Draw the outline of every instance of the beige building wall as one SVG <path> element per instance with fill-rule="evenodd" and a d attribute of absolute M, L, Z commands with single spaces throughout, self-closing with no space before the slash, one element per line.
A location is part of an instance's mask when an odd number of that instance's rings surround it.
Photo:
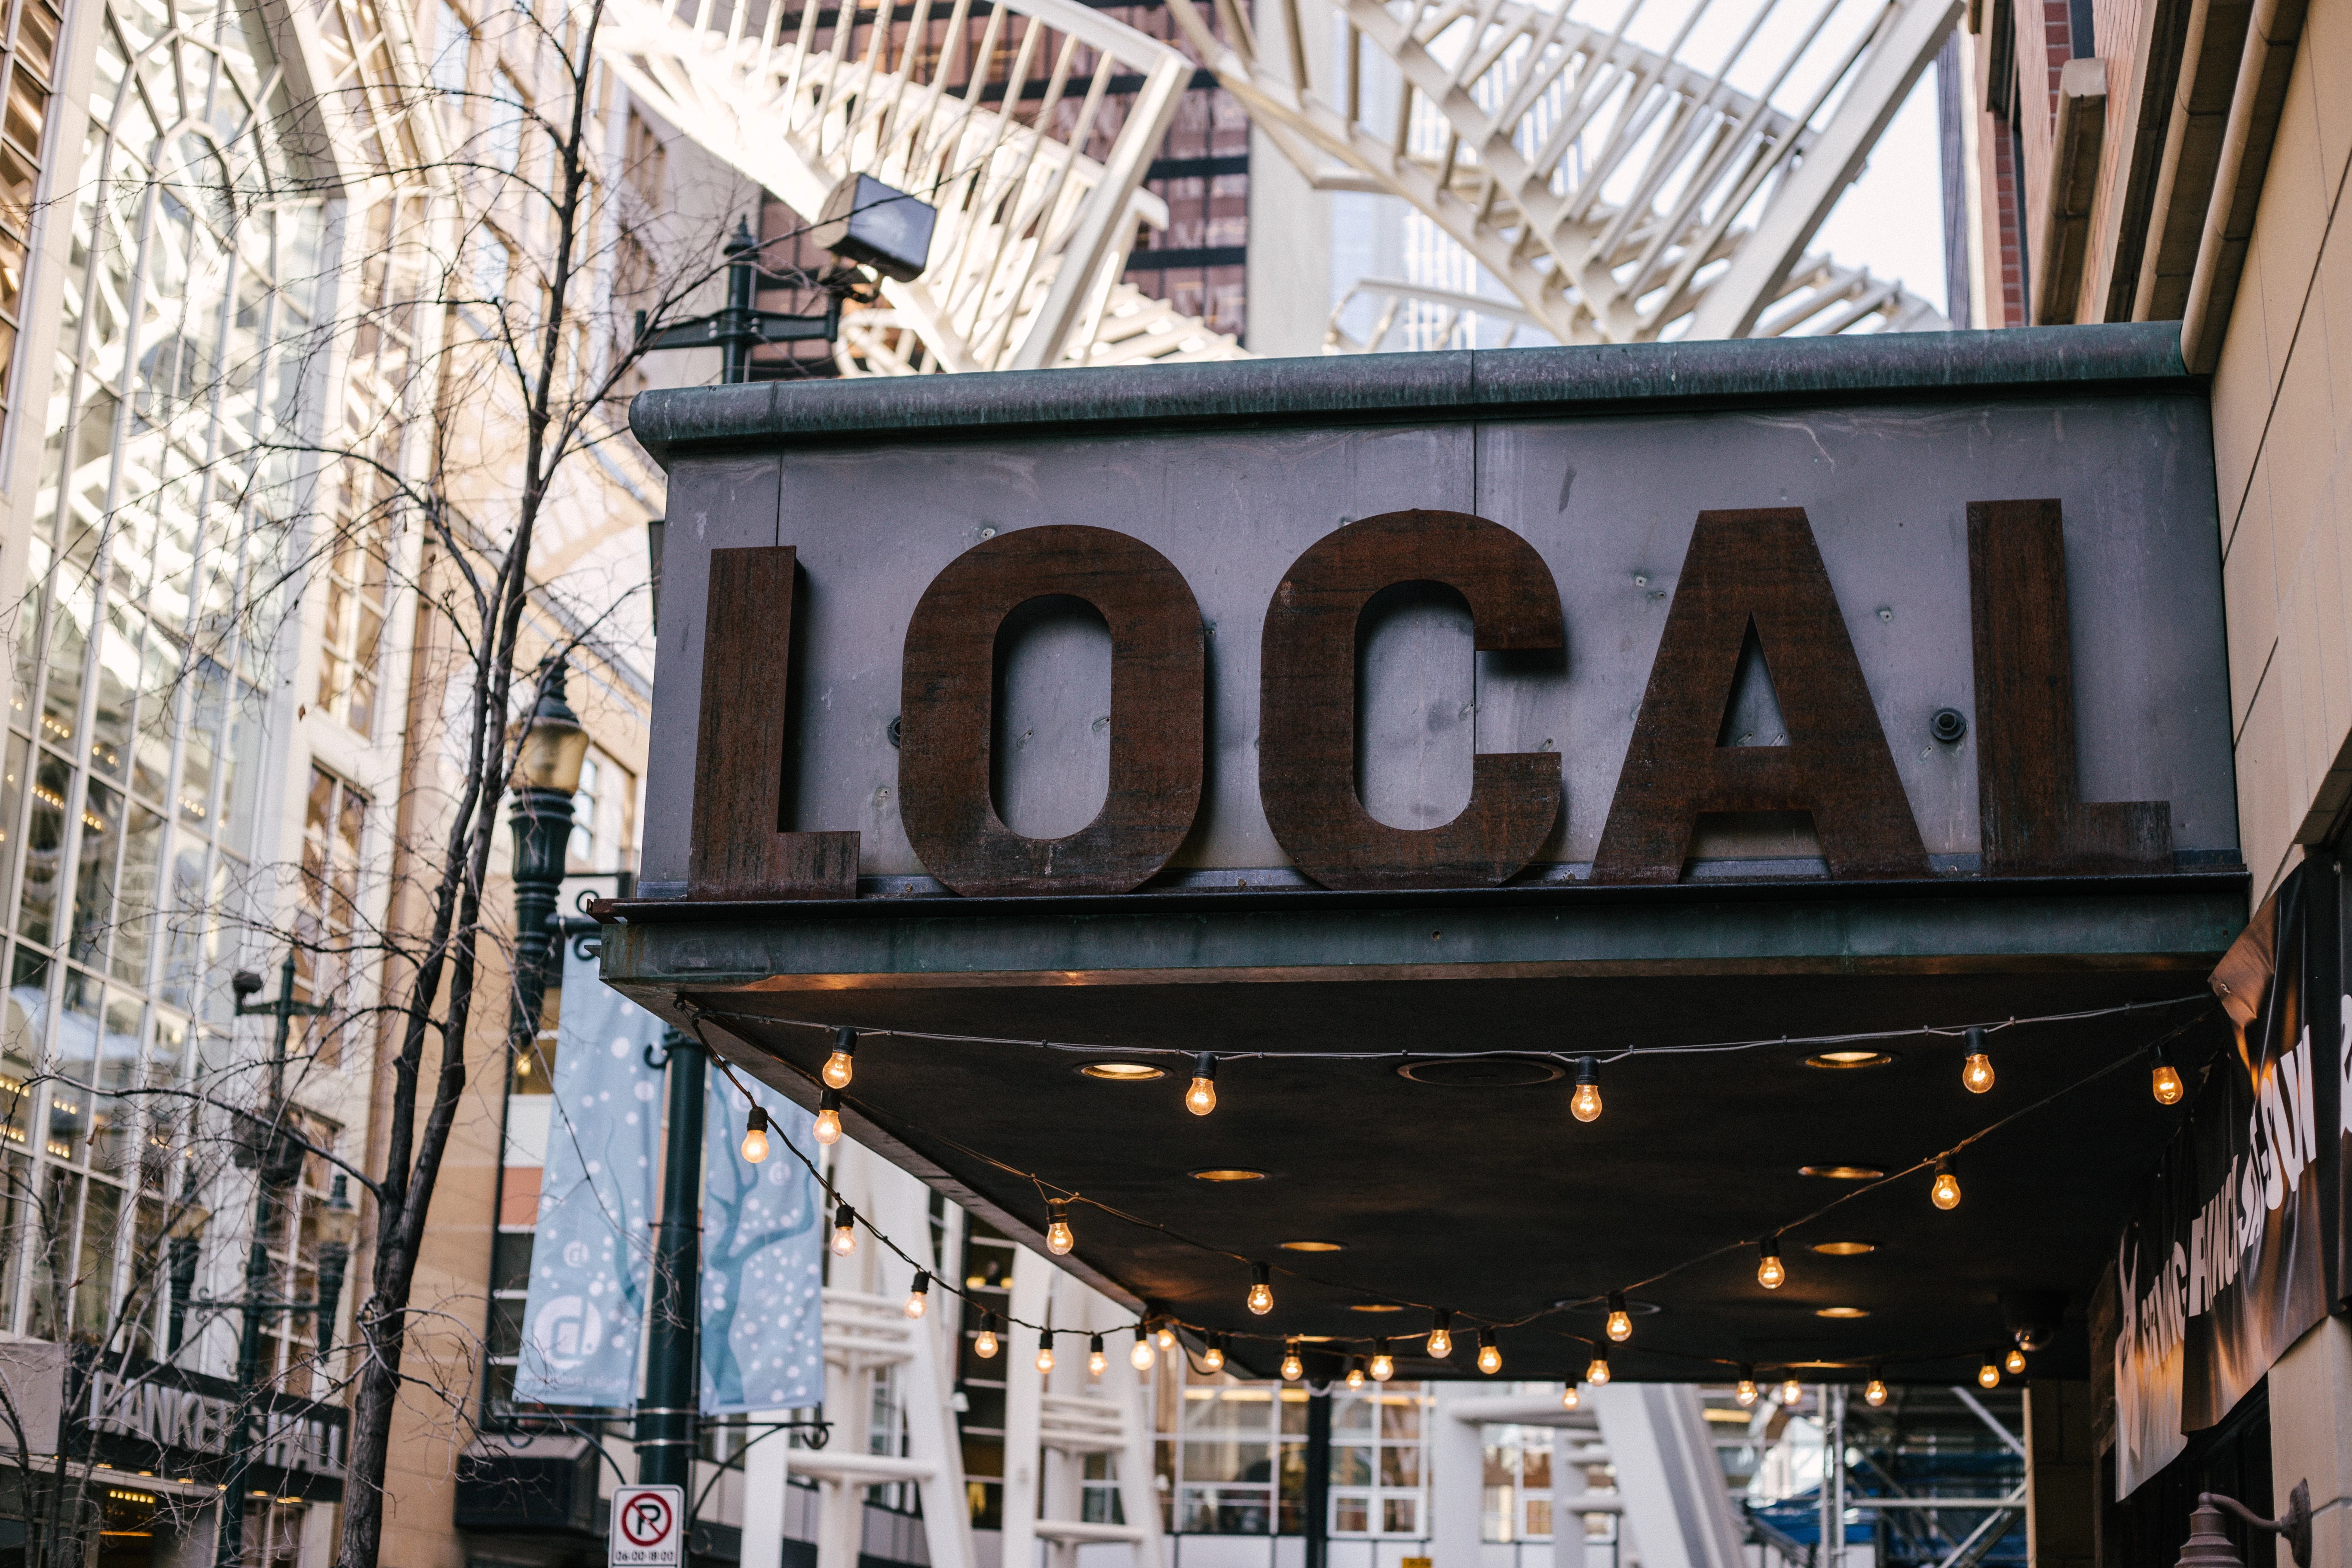
<path fill-rule="evenodd" d="M 2352 786 L 2352 479 L 2345 465 L 2352 451 L 2352 226 L 2336 222 L 2352 147 L 2352 0 L 2311 0 L 2241 285 L 2213 384 L 2212 405 L 2242 841 L 2258 902 L 2296 861 L 2296 846 L 2325 841 L 2338 829 Z"/>

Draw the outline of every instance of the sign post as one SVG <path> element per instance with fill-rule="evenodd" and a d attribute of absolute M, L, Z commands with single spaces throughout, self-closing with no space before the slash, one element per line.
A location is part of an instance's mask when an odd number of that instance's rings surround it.
<path fill-rule="evenodd" d="M 616 1488 L 612 1500 L 608 1568 L 685 1568 L 685 1489 L 673 1485 L 640 1485 Z"/>

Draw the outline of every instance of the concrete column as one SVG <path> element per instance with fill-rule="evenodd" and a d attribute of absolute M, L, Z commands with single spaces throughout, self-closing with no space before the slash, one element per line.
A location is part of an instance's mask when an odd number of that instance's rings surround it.
<path fill-rule="evenodd" d="M 1036 1331 L 1007 1325 L 1004 1331 L 1006 1396 L 1004 1470 L 1002 1510 L 1002 1568 L 1039 1568 L 1035 1524 L 1041 1494 L 1040 1471 L 1043 1379 L 1035 1369 Z M 1010 1303 L 1011 1316 L 1034 1323 L 1045 1320 L 1052 1267 L 1026 1248 L 1015 1248 Z M 1057 1343 L 1057 1359 L 1070 1347 Z"/>
<path fill-rule="evenodd" d="M 2352 1568 L 2352 1328 L 2344 1318 L 2330 1316 L 2313 1328 L 2273 1366 L 2269 1378 L 2273 1501 L 2282 1510 L 2291 1489 L 2299 1481 L 2307 1483 L 2314 1511 L 2312 1568 Z M 2294 1568 L 2284 1539 L 2274 1547 L 2275 1568 Z"/>
<path fill-rule="evenodd" d="M 2027 1527 L 2029 1568 L 2095 1568 L 2098 1468 L 2091 1426 L 2091 1392 L 2089 1383 L 2032 1378 L 2024 1393 L 2024 1418 L 2027 1461 Z"/>
<path fill-rule="evenodd" d="M 1553 1509 L 1552 1568 L 1585 1568 L 1585 1531 L 1583 1516 L 1566 1510 L 1567 1500 L 1589 1490 L 1584 1462 L 1574 1457 L 1582 1444 L 1583 1434 L 1565 1428 L 1552 1430 L 1551 1468 Z"/>
<path fill-rule="evenodd" d="M 1431 1552 L 1437 1568 L 1475 1568 L 1480 1559 L 1483 1489 L 1483 1429 L 1476 1408 L 1485 1402 L 1483 1386 L 1450 1381 L 1435 1384 L 1428 1445 Z"/>
<path fill-rule="evenodd" d="M 934 1468 L 932 1477 L 919 1484 L 931 1568 L 974 1568 L 973 1546 L 961 1457 L 961 1440 L 952 1407 L 961 1302 L 944 1289 L 933 1288 L 925 1317 L 911 1326 L 912 1360 L 903 1368 L 899 1387 L 907 1429 L 908 1457 Z M 871 1200 L 877 1226 L 919 1258 L 927 1258 L 929 1236 L 929 1190 L 916 1178 L 877 1161 Z M 885 1255 L 880 1291 L 894 1296 L 911 1288 L 913 1268 L 892 1255 Z M 951 1282 L 956 1279 L 957 1259 L 948 1258 L 938 1271 Z M 742 1568 L 772 1568 L 747 1561 Z"/>

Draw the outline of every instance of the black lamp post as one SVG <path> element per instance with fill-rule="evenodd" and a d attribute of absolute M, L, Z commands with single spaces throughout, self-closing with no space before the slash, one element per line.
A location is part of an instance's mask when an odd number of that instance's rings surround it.
<path fill-rule="evenodd" d="M 559 658 L 544 667 L 538 699 L 516 742 L 516 788 L 509 819 L 514 837 L 512 880 L 515 888 L 514 984 L 511 994 L 509 1032 L 509 1062 L 530 1049 L 537 1033 L 546 984 L 551 920 L 556 911 L 574 818 L 573 801 L 589 742 L 587 731 L 567 702 L 565 663 Z"/>

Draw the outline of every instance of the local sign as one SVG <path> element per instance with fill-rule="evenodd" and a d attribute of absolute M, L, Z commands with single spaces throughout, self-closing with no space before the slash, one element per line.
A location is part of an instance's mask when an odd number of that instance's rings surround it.
<path fill-rule="evenodd" d="M 2079 384 L 1976 404 L 1916 390 L 1876 405 L 1484 422 L 1438 415 L 1410 424 L 1414 374 L 1395 366 L 1382 426 L 1252 423 L 1250 406 L 1172 432 L 1066 434 L 1037 417 L 1001 442 L 956 423 L 993 409 L 982 387 L 879 398 L 844 386 L 768 398 L 774 446 L 684 393 L 643 401 L 635 416 L 671 472 L 643 892 L 769 900 L 932 891 L 995 898 L 1119 895 L 1179 880 L 1355 891 L 1471 889 L 1539 880 L 1650 885 L 1719 874 L 1874 880 L 2137 874 L 2237 862 L 2230 708 L 2210 470 L 2197 393 Z"/>

